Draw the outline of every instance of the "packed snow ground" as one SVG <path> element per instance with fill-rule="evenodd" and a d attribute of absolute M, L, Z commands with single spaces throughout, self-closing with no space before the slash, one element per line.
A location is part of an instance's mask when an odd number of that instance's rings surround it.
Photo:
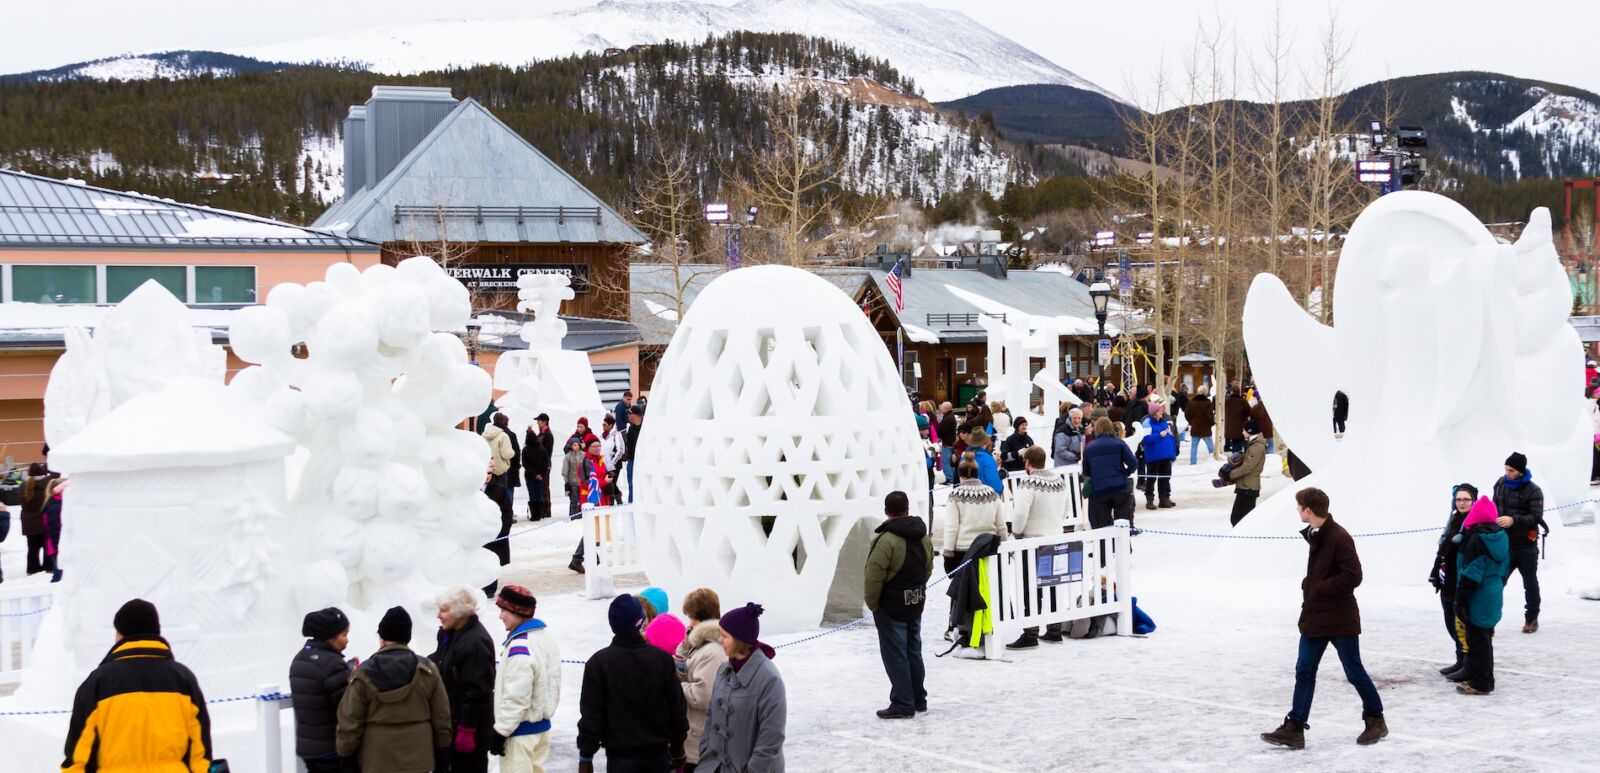
<path fill-rule="evenodd" d="M 958 661 L 933 656 L 948 646 L 938 638 L 947 614 L 947 596 L 933 592 L 923 623 L 931 710 L 914 720 L 882 721 L 871 713 L 887 704 L 887 687 L 870 624 L 781 649 L 776 660 L 789 690 L 788 769 L 798 771 L 1272 770 L 1277 771 L 1543 771 L 1600 769 L 1600 647 L 1600 604 L 1573 596 L 1568 579 L 1544 574 L 1544 607 L 1539 634 L 1520 634 L 1521 582 L 1515 577 L 1507 593 L 1507 616 L 1497 630 L 1497 691 L 1489 697 L 1460 696 L 1436 671 L 1452 657 L 1436 597 L 1427 585 L 1360 588 L 1363 660 L 1382 694 L 1391 736 L 1374 747 L 1359 747 L 1360 704 L 1330 649 L 1323 662 L 1304 752 L 1269 748 L 1256 735 L 1275 728 L 1290 705 L 1300 594 L 1297 581 L 1212 581 L 1203 569 L 1219 541 L 1145 533 L 1135 540 L 1135 595 L 1160 628 L 1149 637 L 1071 641 L 1013 654 L 1011 662 Z M 565 659 L 583 659 L 609 642 L 605 601 L 580 598 L 582 579 L 565 566 L 578 537 L 578 524 L 559 522 L 515 538 L 505 581 L 527 584 L 540 598 L 540 617 L 549 623 Z M 1136 522 L 1145 528 L 1224 533 L 1232 490 L 1209 487 L 1210 461 L 1176 467 L 1175 510 L 1139 511 Z M 576 769 L 575 737 L 582 666 L 567 665 L 552 741 L 551 771 Z M 1569 528 L 1551 549 L 1584 553 L 1581 564 L 1594 571 L 1594 525 Z M 22 541 L 14 537 L 0 545 L 8 582 L 43 582 L 45 575 L 22 579 Z M 1267 496 L 1290 482 L 1271 469 L 1265 479 Z M 642 588 L 643 575 L 624 575 L 618 589 Z M 799 633 L 769 637 L 775 646 L 808 637 Z M 1281 549 L 1305 553 L 1304 543 L 1285 540 Z M 1419 577 L 1431 557 L 1416 556 Z M 518 520 L 517 531 L 540 525 Z"/>
<path fill-rule="evenodd" d="M 1298 632 L 1299 588 L 1296 579 L 1271 583 L 1208 580 L 1203 570 L 1218 541 L 1144 533 L 1135 540 L 1135 595 L 1160 628 L 1148 637 L 1071 641 L 1013 654 L 1011 663 L 937 659 L 949 601 L 942 591 L 932 594 L 923 624 L 930 711 L 914 720 L 882 721 L 871 714 L 889 703 L 874 630 L 866 624 L 779 651 L 776 661 L 789 687 L 788 768 L 807 771 L 1252 770 L 1357 771 L 1453 770 L 1464 771 L 1600 769 L 1600 700 L 1595 697 L 1600 681 L 1600 604 L 1572 596 L 1565 578 L 1545 576 L 1541 632 L 1526 636 L 1518 632 L 1522 602 L 1519 577 L 1507 588 L 1507 616 L 1497 630 L 1497 691 L 1485 698 L 1462 696 L 1436 672 L 1452 658 L 1436 596 L 1428 586 L 1360 588 L 1363 659 L 1383 698 L 1391 736 L 1374 747 L 1358 747 L 1361 705 L 1330 649 L 1323 662 L 1304 752 L 1274 749 L 1256 737 L 1275 728 L 1290 706 Z M 604 602 L 577 597 L 583 581 L 564 567 L 578 538 L 577 525 L 562 523 L 516 538 L 506 581 L 527 583 L 541 599 L 540 615 L 558 636 L 564 659 L 582 659 L 608 642 Z M 1139 512 L 1135 522 L 1146 528 L 1225 533 L 1232 492 L 1208 484 L 1214 461 L 1176 467 L 1175 510 Z M 568 666 L 554 738 L 551 770 L 575 768 L 575 727 L 581 666 Z M 1595 563 L 1593 525 L 1569 529 L 1554 550 L 1586 551 L 1586 562 Z M 1265 497 L 1291 482 L 1276 470 L 1268 470 Z M 618 590 L 642 586 L 642 574 L 619 578 Z M 1282 541 L 1282 549 L 1306 553 L 1304 542 Z M 769 637 L 776 646 L 810 634 Z M 1419 579 L 1432 557 L 1416 556 Z"/>

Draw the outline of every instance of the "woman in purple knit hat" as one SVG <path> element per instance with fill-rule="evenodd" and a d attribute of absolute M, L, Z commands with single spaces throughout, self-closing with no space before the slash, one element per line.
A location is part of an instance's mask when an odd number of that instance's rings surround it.
<path fill-rule="evenodd" d="M 784 683 L 773 662 L 774 649 L 759 640 L 759 618 L 764 610 L 759 604 L 750 603 L 724 614 L 720 619 L 721 643 L 729 659 L 720 669 L 716 677 L 704 732 L 701 739 L 696 773 L 747 771 L 751 773 L 781 773 L 784 769 L 783 749 L 786 719 L 786 697 Z"/>

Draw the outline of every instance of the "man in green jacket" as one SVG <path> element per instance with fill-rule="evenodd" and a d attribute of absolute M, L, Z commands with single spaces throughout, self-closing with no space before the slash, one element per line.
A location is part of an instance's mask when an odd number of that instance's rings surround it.
<path fill-rule="evenodd" d="M 885 497 L 885 521 L 877 529 L 867 562 L 864 587 L 864 599 L 873 616 L 879 639 L 880 653 L 891 684 L 890 706 L 876 713 L 883 719 L 913 718 L 916 713 L 927 709 L 920 635 L 921 616 L 925 605 L 925 588 L 932 571 L 932 543 L 923 519 L 909 515 L 909 501 L 905 492 L 895 491 Z"/>

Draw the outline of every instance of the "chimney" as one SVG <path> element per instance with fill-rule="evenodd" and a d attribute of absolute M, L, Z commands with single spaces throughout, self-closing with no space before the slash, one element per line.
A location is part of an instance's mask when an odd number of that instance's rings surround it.
<path fill-rule="evenodd" d="M 344 150 L 344 196 L 348 198 L 361 190 L 366 184 L 365 172 L 366 168 L 365 150 L 366 144 L 366 106 L 351 106 L 348 115 L 343 124 Z"/>
<path fill-rule="evenodd" d="M 454 109 L 457 103 L 448 87 L 374 86 L 371 97 L 365 105 L 364 182 L 368 185 L 376 185 L 388 175 L 410 151 Z"/>

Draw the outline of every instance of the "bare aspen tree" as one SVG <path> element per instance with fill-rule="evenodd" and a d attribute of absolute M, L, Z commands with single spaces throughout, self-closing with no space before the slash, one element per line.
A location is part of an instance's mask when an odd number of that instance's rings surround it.
<path fill-rule="evenodd" d="M 841 149 L 812 138 L 806 129 L 806 116 L 818 109 L 819 93 L 801 81 L 776 91 L 763 111 L 768 135 L 764 151 L 755 158 L 747 178 L 737 183 L 741 196 L 759 208 L 758 221 L 773 234 L 778 252 L 774 261 L 800 267 L 810 263 L 822 245 L 810 238 L 819 228 L 832 225 L 843 191 Z"/>
<path fill-rule="evenodd" d="M 1279 2 L 1274 8 L 1262 61 L 1254 70 L 1257 96 L 1265 106 L 1264 115 L 1255 127 L 1264 176 L 1265 232 L 1270 238 L 1267 246 L 1267 272 L 1278 274 L 1280 257 L 1279 242 L 1275 238 L 1285 230 L 1285 208 L 1283 182 L 1286 160 L 1283 154 L 1287 143 L 1288 116 L 1285 107 L 1293 35 L 1286 27 L 1282 6 Z"/>

